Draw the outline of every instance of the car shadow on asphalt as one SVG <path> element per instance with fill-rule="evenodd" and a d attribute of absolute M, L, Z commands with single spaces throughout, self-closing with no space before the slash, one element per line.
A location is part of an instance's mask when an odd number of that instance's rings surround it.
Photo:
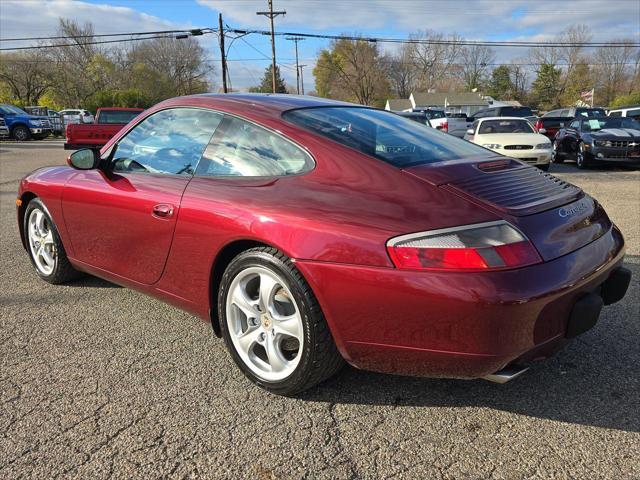
<path fill-rule="evenodd" d="M 627 256 L 626 267 L 633 271 L 632 283 L 625 298 L 617 304 L 606 307 L 597 326 L 576 339 L 551 359 L 534 364 L 528 372 L 511 382 L 501 385 L 482 380 L 427 379 L 378 374 L 346 367 L 335 377 L 300 395 L 300 399 L 340 404 L 387 405 L 393 408 L 407 406 L 433 408 L 443 407 L 448 408 L 483 407 L 539 418 L 577 424 L 636 432 L 640 432 L 640 377 L 636 371 L 640 361 L 640 351 L 638 347 L 640 308 L 639 302 L 640 256 Z"/>

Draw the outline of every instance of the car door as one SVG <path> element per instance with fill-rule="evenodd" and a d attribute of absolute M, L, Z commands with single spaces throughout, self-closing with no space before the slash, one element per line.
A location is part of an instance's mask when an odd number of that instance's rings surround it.
<path fill-rule="evenodd" d="M 142 284 L 153 284 L 161 277 L 170 248 L 184 190 L 192 177 L 205 148 L 222 118 L 221 114 L 209 110 L 192 108 L 173 108 L 154 113 L 140 122 L 115 144 L 99 169 L 78 172 L 65 186 L 62 203 L 66 227 L 71 240 L 74 258 L 89 265 Z"/>

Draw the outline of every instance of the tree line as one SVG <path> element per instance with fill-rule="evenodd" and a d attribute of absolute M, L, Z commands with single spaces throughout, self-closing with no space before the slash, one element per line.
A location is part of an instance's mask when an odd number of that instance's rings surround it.
<path fill-rule="evenodd" d="M 377 44 L 366 40 L 335 40 L 325 49 L 321 50 L 314 71 L 317 95 L 371 105 L 382 106 L 387 98 L 408 98 L 413 91 L 453 92 L 458 91 L 478 91 L 500 100 L 514 100 L 544 110 L 575 104 L 580 98 L 580 92 L 595 90 L 595 103 L 602 106 L 614 106 L 625 103 L 640 103 L 640 49 L 633 46 L 634 39 L 622 39 L 611 41 L 628 45 L 590 49 L 586 44 L 591 41 L 592 36 L 588 27 L 578 24 L 557 37 L 555 43 L 573 45 L 532 48 L 522 57 L 503 64 L 496 63 L 496 51 L 488 46 L 460 44 L 461 38 L 456 35 L 448 36 L 432 31 L 422 31 L 409 36 L 415 41 L 431 41 L 436 43 L 405 43 L 394 53 L 384 53 Z"/>
<path fill-rule="evenodd" d="M 158 38 L 114 46 L 95 45 L 94 29 L 91 23 L 81 25 L 71 20 L 60 19 L 57 36 L 62 38 L 43 43 L 41 49 L 9 53 L 0 56 L 0 101 L 21 106 L 45 105 L 55 109 L 70 108 L 83 108 L 93 111 L 102 106 L 137 107 L 146 108 L 164 99 L 176 96 L 205 92 L 210 89 L 213 68 L 200 44 L 193 39 Z"/>

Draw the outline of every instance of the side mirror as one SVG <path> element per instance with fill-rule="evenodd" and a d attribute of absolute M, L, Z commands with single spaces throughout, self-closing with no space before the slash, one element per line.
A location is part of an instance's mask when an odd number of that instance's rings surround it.
<path fill-rule="evenodd" d="M 544 128 L 541 128 L 537 131 L 541 134 L 546 134 L 547 132 L 548 131 Z"/>
<path fill-rule="evenodd" d="M 473 136 L 474 134 L 474 129 L 469 129 L 465 132 L 469 135 Z"/>
<path fill-rule="evenodd" d="M 98 152 L 92 149 L 82 149 L 73 153 L 68 157 L 67 162 L 71 167 L 80 170 L 88 170 L 93 169 L 97 167 L 100 159 Z"/>

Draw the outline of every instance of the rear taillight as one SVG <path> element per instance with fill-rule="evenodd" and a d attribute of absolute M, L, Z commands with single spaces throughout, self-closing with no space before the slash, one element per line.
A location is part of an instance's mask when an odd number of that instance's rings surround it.
<path fill-rule="evenodd" d="M 506 222 L 498 221 L 399 236 L 387 241 L 387 249 L 396 268 L 419 270 L 439 270 L 480 271 L 512 269 L 543 262 L 541 257 L 527 238 L 515 228 Z"/>
<path fill-rule="evenodd" d="M 539 130 L 544 127 L 543 124 L 542 120 L 537 120 L 536 124 L 535 125 L 536 130 Z"/>
<path fill-rule="evenodd" d="M 448 121 L 446 121 L 442 123 L 442 127 L 441 130 L 448 133 Z"/>

